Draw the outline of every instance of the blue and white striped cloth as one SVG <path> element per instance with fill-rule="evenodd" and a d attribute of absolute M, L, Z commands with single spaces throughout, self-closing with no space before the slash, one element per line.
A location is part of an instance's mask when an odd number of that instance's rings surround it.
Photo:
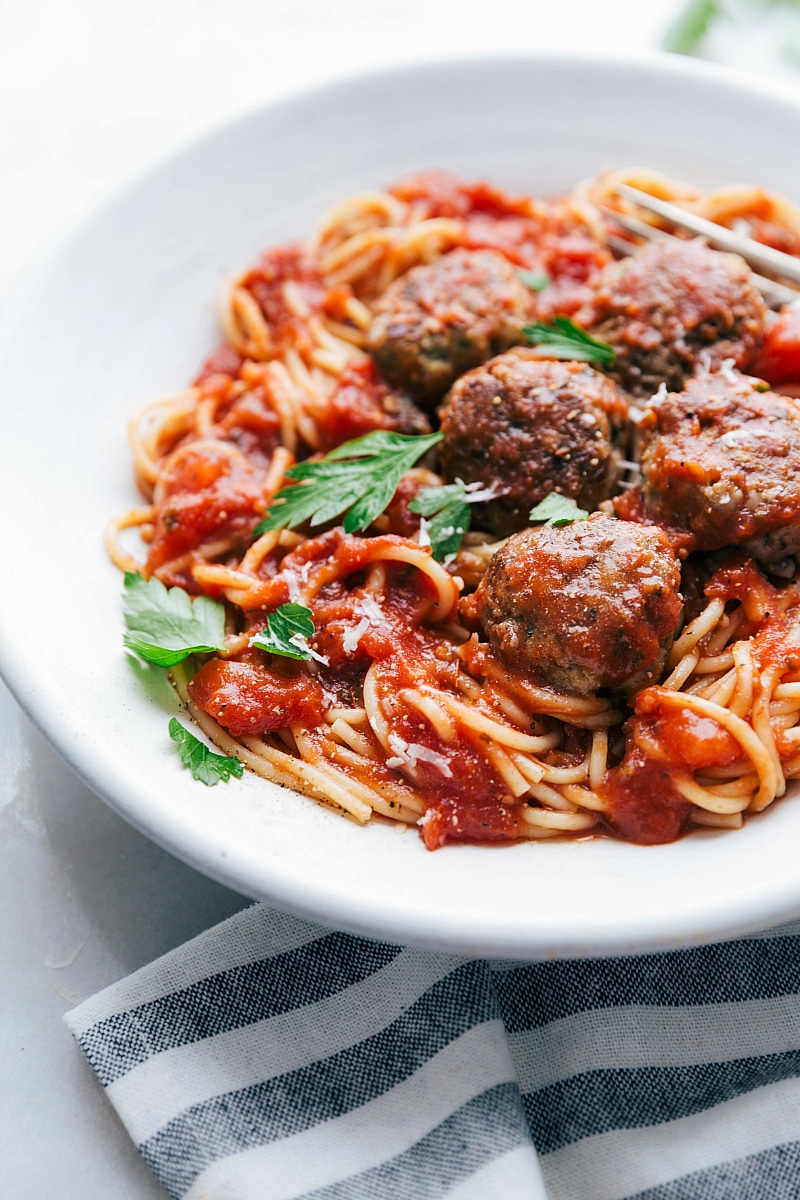
<path fill-rule="evenodd" d="M 484 962 L 383 944 L 328 930 L 256 905 L 79 1006 L 66 1018 L 139 1150 L 172 1196 L 196 1200 L 606 1200 L 794 1200 L 800 1199 L 800 923 L 743 940 L 683 951 L 600 961 Z"/>

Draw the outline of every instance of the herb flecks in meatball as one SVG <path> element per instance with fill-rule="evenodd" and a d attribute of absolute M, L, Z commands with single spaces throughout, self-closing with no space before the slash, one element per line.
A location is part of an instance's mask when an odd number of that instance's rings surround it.
<path fill-rule="evenodd" d="M 667 394 L 653 401 L 644 418 L 642 463 L 644 508 L 650 519 L 689 531 L 695 550 L 710 551 L 737 544 L 765 563 L 800 552 L 800 403 L 770 391 L 762 381 L 728 370 L 692 379 L 681 394 Z"/>
<path fill-rule="evenodd" d="M 614 347 L 617 357 L 610 372 L 623 386 L 639 396 L 653 394 L 663 381 L 670 390 L 679 391 L 698 366 L 711 370 L 730 358 L 738 368 L 747 369 L 758 354 L 763 337 L 766 309 L 746 264 L 737 256 L 714 251 L 701 242 L 674 240 L 650 243 L 629 258 L 609 265 L 604 271 L 591 309 L 581 315 L 592 335 Z"/>
<path fill-rule="evenodd" d="M 662 530 L 613 519 L 598 513 L 586 520 L 561 527 L 530 528 L 513 535 L 494 555 L 476 595 L 476 609 L 494 651 L 507 664 L 527 674 L 535 683 L 580 696 L 604 688 L 632 691 L 653 681 L 662 670 L 682 608 L 678 563 Z"/>
<path fill-rule="evenodd" d="M 517 276 L 515 268 L 499 253 L 489 250 L 474 251 L 458 249 L 428 264 L 413 268 L 391 285 L 381 300 L 368 334 L 367 347 L 383 377 L 390 383 L 407 391 L 414 399 L 433 407 L 459 375 L 524 339 L 523 327 L 531 318 L 536 298 Z"/>
<path fill-rule="evenodd" d="M 481 506 L 475 522 L 503 537 L 529 525 L 529 510 L 553 491 L 575 500 L 581 508 L 594 509 L 613 492 L 618 472 L 617 459 L 612 449 L 611 426 L 623 422 L 627 407 L 616 385 L 584 363 L 540 359 L 536 352 L 520 349 L 498 357 L 461 377 L 454 385 L 442 411 L 442 470 L 449 481 L 481 482 L 497 492 L 497 498 Z"/>

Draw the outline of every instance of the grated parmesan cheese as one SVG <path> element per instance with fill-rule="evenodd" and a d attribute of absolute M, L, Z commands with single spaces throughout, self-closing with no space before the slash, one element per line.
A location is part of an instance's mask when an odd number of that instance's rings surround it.
<path fill-rule="evenodd" d="M 295 632 L 287 640 L 301 651 L 310 655 L 312 659 L 325 665 L 329 665 L 329 658 L 316 652 L 300 632 Z"/>
<path fill-rule="evenodd" d="M 359 643 L 362 636 L 370 626 L 371 623 L 369 617 L 364 616 L 357 626 L 347 629 L 342 640 L 342 645 L 343 649 L 348 655 L 352 655 L 358 648 Z"/>
<path fill-rule="evenodd" d="M 479 481 L 467 484 L 460 478 L 456 477 L 456 483 L 462 486 L 465 492 L 464 499 L 469 504 L 485 502 L 506 494 L 507 489 L 499 489 L 495 483 L 487 487 Z"/>
<path fill-rule="evenodd" d="M 360 612 L 369 619 L 372 624 L 378 627 L 386 623 L 383 611 L 381 606 L 372 595 L 367 594 L 360 598 L 356 606 L 356 610 Z"/>
<path fill-rule="evenodd" d="M 301 591 L 297 575 L 293 570 L 289 569 L 282 572 L 288 586 L 289 601 L 296 602 L 301 599 Z"/>
<path fill-rule="evenodd" d="M 738 378 L 734 370 L 736 360 L 733 358 L 726 358 L 721 363 L 719 367 L 719 372 L 726 380 L 729 384 L 736 385 L 738 382 Z"/>
<path fill-rule="evenodd" d="M 434 766 L 448 779 L 453 777 L 449 759 L 444 755 L 429 748 L 419 743 L 408 743 L 392 732 L 389 736 L 389 744 L 396 754 L 398 759 L 388 760 L 386 765 L 393 765 L 399 759 L 400 766 L 411 768 L 412 772 L 418 761 L 426 762 Z"/>

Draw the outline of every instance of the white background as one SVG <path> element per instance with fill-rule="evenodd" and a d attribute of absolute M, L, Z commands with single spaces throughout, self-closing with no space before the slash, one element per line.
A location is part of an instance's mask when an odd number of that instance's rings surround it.
<path fill-rule="evenodd" d="M 5 287 L 46 239 L 138 169 L 207 125 L 280 95 L 342 74 L 415 59 L 553 48 L 614 53 L 656 48 L 677 4 L 670 0 L 319 0 L 0 0 L 0 289 Z M 131 1145 L 59 1017 L 71 1005 L 237 910 L 245 901 L 169 858 L 106 810 L 59 761 L 0 685 L 0 1192 L 12 1200 L 124 1200 L 165 1196 Z M 800 84 L 800 75 L 773 54 L 784 14 L 718 29 L 708 47 L 715 58 Z"/>

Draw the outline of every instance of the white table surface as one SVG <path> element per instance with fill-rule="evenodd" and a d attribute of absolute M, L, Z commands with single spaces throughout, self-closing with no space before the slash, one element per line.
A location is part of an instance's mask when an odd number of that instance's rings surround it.
<path fill-rule="evenodd" d="M 124 179 L 205 125 L 285 92 L 352 71 L 426 57 L 549 48 L 616 52 L 655 48 L 676 5 L 674 0 L 380 0 L 0 0 L 0 288 L 5 288 L 41 243 Z M 0 1193 L 9 1200 L 149 1200 L 165 1196 L 129 1140 L 60 1017 L 72 1005 L 240 909 L 248 901 L 199 875 L 150 843 L 97 800 L 58 758 L 0 682 L 0 1145 Z M 711 47 L 715 57 L 795 82 L 800 76 L 773 54 L 774 30 L 764 18 L 756 30 L 720 29 Z"/>

